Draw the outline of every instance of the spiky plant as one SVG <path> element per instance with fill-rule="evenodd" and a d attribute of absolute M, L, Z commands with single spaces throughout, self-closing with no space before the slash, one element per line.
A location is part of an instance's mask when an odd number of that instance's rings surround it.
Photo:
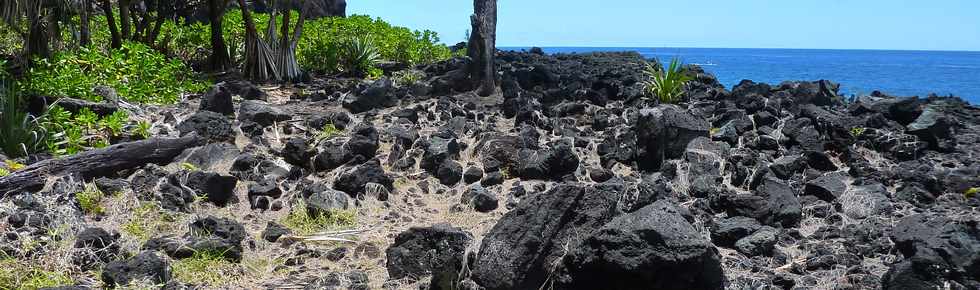
<path fill-rule="evenodd" d="M 655 97 L 663 104 L 672 104 L 680 102 L 683 98 L 685 84 L 693 79 L 683 72 L 681 67 L 681 63 L 677 58 L 673 58 L 668 68 L 664 69 L 658 69 L 652 65 L 648 65 L 645 73 L 650 79 L 644 82 L 648 95 Z"/>
<path fill-rule="evenodd" d="M 44 144 L 43 139 L 44 134 L 35 117 L 28 114 L 21 95 L 7 86 L 5 80 L 0 79 L 0 114 L 0 145 L 3 153 L 11 157 L 21 157 L 36 152 Z"/>
<path fill-rule="evenodd" d="M 353 37 L 344 42 L 341 51 L 341 59 L 342 69 L 349 74 L 362 76 L 367 74 L 381 60 L 381 56 L 377 47 L 372 40 L 366 37 L 359 37 Z"/>

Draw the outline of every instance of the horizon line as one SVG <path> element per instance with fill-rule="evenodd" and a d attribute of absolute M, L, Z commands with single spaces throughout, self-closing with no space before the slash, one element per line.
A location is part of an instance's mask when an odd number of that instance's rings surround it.
<path fill-rule="evenodd" d="M 700 47 L 676 46 L 595 46 L 585 45 L 581 46 L 571 45 L 549 45 L 545 46 L 539 45 L 530 46 L 512 45 L 501 45 L 496 48 L 530 48 L 534 47 L 545 48 L 612 48 L 635 49 L 655 49 L 659 48 L 666 49 L 751 49 L 774 50 L 846 50 L 869 51 L 892 51 L 915 52 L 962 52 L 975 53 L 980 52 L 980 50 L 941 49 L 896 49 L 874 48 L 809 48 L 765 47 L 714 47 L 710 46 Z"/>

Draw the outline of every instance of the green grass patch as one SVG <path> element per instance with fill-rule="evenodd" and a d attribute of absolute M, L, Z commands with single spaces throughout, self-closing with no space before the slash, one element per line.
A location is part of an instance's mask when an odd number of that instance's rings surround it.
<path fill-rule="evenodd" d="M 74 284 L 74 280 L 66 273 L 44 269 L 35 263 L 30 263 L 24 262 L 11 258 L 0 258 L 0 289 L 21 290 L 30 290 L 48 287 L 54 287 Z"/>
<path fill-rule="evenodd" d="M 187 283 L 210 286 L 212 287 L 226 285 L 228 281 L 234 278 L 239 266 L 227 260 L 223 257 L 223 253 L 217 251 L 208 250 L 204 251 L 196 251 L 192 257 L 178 260 L 172 264 L 172 271 L 176 280 Z"/>
<path fill-rule="evenodd" d="M 321 214 L 311 215 L 307 210 L 304 202 L 301 201 L 292 207 L 291 211 L 281 220 L 281 224 L 292 230 L 295 234 L 308 235 L 326 231 L 350 229 L 357 225 L 355 210 L 332 210 Z"/>
<path fill-rule="evenodd" d="M 122 232 L 142 243 L 157 235 L 159 233 L 170 232 L 176 228 L 175 222 L 177 221 L 178 216 L 174 214 L 168 213 L 161 209 L 157 203 L 147 202 L 138 206 L 131 211 L 132 215 L 127 222 L 121 226 Z"/>
<path fill-rule="evenodd" d="M 106 196 L 101 190 L 92 185 L 87 185 L 84 190 L 75 194 L 75 199 L 84 213 L 90 215 L 100 215 L 105 214 L 106 210 L 103 204 L 103 201 Z"/>
<path fill-rule="evenodd" d="M 316 135 L 315 139 L 318 142 L 331 139 L 338 136 L 342 135 L 343 131 L 338 129 L 335 125 L 331 123 L 326 123 L 320 130 Z"/>

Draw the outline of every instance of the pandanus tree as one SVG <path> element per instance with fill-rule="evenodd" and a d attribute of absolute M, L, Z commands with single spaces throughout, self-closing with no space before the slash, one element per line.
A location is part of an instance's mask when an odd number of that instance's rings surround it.
<path fill-rule="evenodd" d="M 260 37 L 253 18 L 245 0 L 237 0 L 242 9 L 246 33 L 245 37 L 246 45 L 243 72 L 246 77 L 256 81 L 292 81 L 301 77 L 302 72 L 296 59 L 296 48 L 301 35 L 306 17 L 306 1 L 302 1 L 303 9 L 300 9 L 299 18 L 294 28 L 290 32 L 291 16 L 288 5 L 276 5 L 275 1 L 271 1 L 272 12 L 269 18 L 268 28 L 264 38 Z M 282 13 L 282 27 L 277 27 L 277 11 Z M 277 30 L 282 35 L 277 35 Z"/>
<path fill-rule="evenodd" d="M 173 17 L 175 10 L 174 5 L 176 1 L 168 0 L 118 0 L 118 15 L 120 19 L 116 21 L 111 0 L 101 0 L 99 5 L 106 18 L 111 40 L 110 47 L 115 48 L 120 48 L 123 41 L 135 41 L 144 43 L 155 48 L 163 23 L 169 18 Z"/>
<path fill-rule="evenodd" d="M 67 0 L 2 0 L 0 4 L 0 17 L 7 26 L 24 40 L 23 52 L 28 58 L 35 57 L 48 57 L 51 52 L 52 43 L 57 44 L 60 39 L 60 22 L 66 22 L 70 4 Z"/>
<path fill-rule="evenodd" d="M 222 20 L 229 2 L 229 0 L 208 0 L 208 12 L 211 30 L 210 40 L 212 48 L 212 53 L 208 60 L 210 68 L 217 71 L 225 69 L 232 66 L 232 62 L 231 57 L 223 36 Z"/>

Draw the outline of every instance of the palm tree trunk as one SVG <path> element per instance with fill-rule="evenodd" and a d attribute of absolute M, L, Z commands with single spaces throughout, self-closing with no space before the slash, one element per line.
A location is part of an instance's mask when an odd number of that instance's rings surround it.
<path fill-rule="evenodd" d="M 222 20 L 227 3 L 225 0 L 208 0 L 209 10 L 209 16 L 211 31 L 211 37 L 212 53 L 209 59 L 210 68 L 216 71 L 222 70 L 230 66 L 230 57 L 228 53 L 228 48 L 224 40 L 223 35 Z"/>
<path fill-rule="evenodd" d="M 90 0 L 82 0 L 82 5 L 79 11 L 80 19 L 80 46 L 88 46 L 91 44 L 90 23 L 89 16 Z"/>
<path fill-rule="evenodd" d="M 116 22 L 114 18 L 113 10 L 111 5 L 110 0 L 102 0 L 102 5 L 100 5 L 106 18 L 107 25 L 110 32 L 111 38 L 111 43 L 110 47 L 116 49 L 121 48 L 122 44 L 122 39 Z"/>
<path fill-rule="evenodd" d="M 130 40 L 132 36 L 131 28 L 131 13 L 130 15 L 131 0 L 119 0 L 119 7 L 120 25 L 123 39 Z"/>

